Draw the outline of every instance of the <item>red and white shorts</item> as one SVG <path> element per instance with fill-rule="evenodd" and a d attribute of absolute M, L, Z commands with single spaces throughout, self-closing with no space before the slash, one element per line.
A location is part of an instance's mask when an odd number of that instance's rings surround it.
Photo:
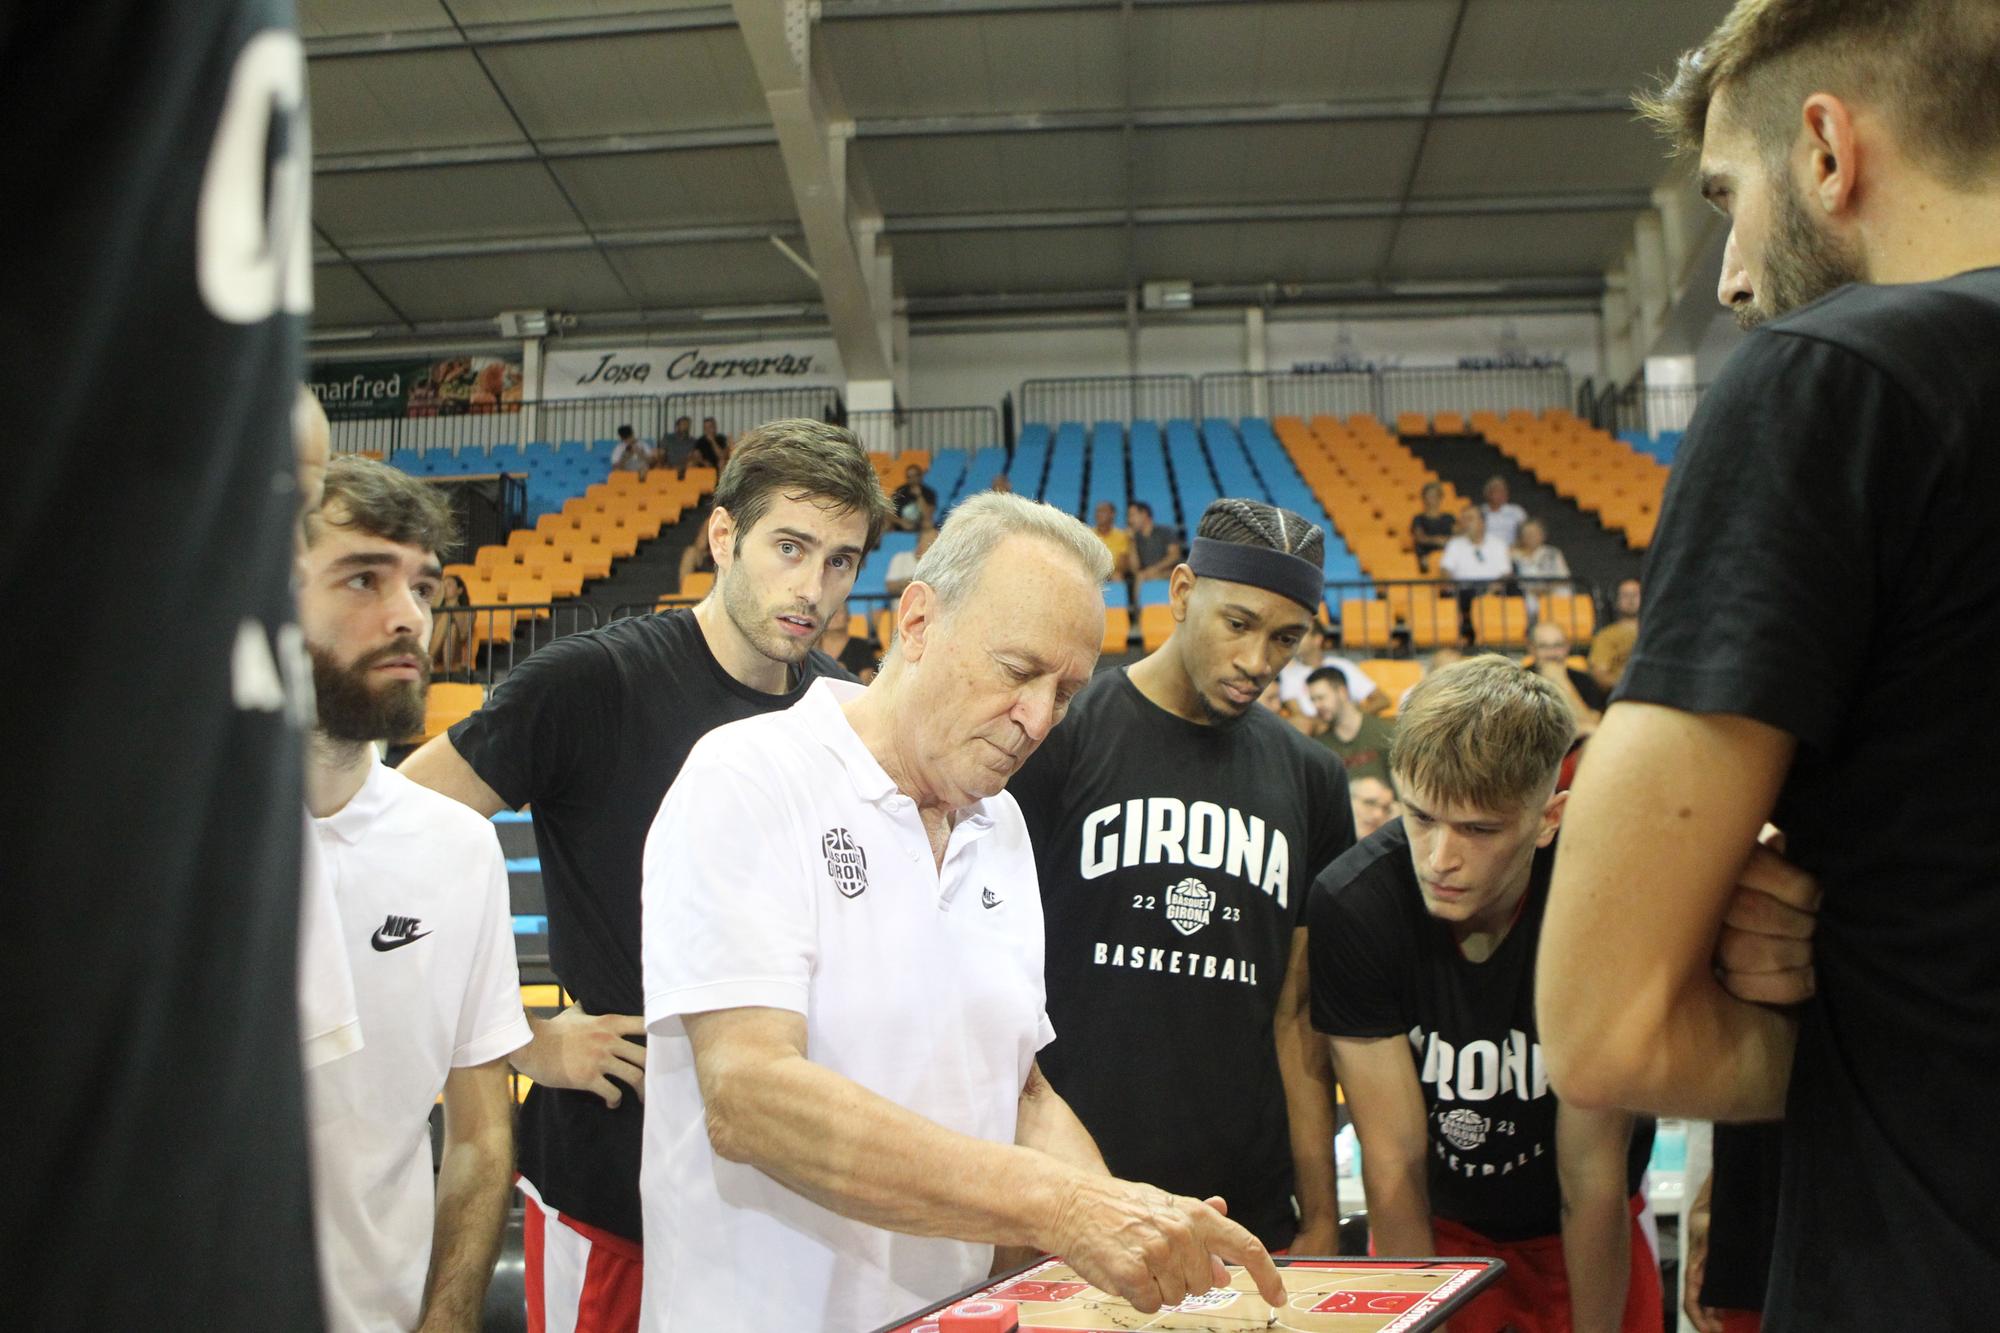
<path fill-rule="evenodd" d="M 1450 1320 L 1453 1333 L 1568 1333 L 1571 1327 L 1568 1276 L 1560 1234 L 1517 1241 L 1495 1241 L 1440 1217 L 1431 1219 L 1438 1256 L 1476 1256 L 1501 1258 L 1509 1267 L 1500 1280 Z M 1655 1234 L 1644 1190 L 1633 1194 L 1630 1203 L 1632 1217 L 1626 1301 L 1620 1325 L 1621 1333 L 1660 1333 L 1663 1299 Z"/>
<path fill-rule="evenodd" d="M 529 1333 L 636 1333 L 640 1317 L 643 1264 L 641 1245 L 548 1208 L 528 1179 L 517 1177 L 517 1184 L 525 1198 L 524 1247 L 526 1316 Z"/>

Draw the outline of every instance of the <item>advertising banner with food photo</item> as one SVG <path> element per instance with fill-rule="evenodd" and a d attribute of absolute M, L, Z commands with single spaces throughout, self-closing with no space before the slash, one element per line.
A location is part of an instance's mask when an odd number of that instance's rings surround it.
<path fill-rule="evenodd" d="M 309 385 L 333 421 L 366 418 L 446 416 L 518 411 L 522 400 L 522 366 L 517 359 L 484 355 L 422 360 L 315 363 L 309 374 Z"/>

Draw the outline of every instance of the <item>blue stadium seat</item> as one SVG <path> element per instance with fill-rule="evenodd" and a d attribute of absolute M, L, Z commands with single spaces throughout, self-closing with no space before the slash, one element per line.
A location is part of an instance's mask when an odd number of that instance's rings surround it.
<path fill-rule="evenodd" d="M 967 450 L 952 448 L 935 451 L 925 480 L 938 493 L 939 517 L 955 502 L 959 488 L 965 477 L 968 459 Z"/>
<path fill-rule="evenodd" d="M 1087 521 L 1093 519 L 1098 505 L 1107 501 L 1113 505 L 1116 526 L 1124 527 L 1127 499 L 1125 430 L 1121 422 L 1101 421 L 1094 426 L 1090 448 L 1088 494 L 1081 512 Z"/>
<path fill-rule="evenodd" d="M 1006 454 L 1004 449 L 998 446 L 990 446 L 977 450 L 968 464 L 956 498 L 953 503 L 991 488 L 992 480 L 1006 470 Z"/>
<path fill-rule="evenodd" d="M 852 590 L 852 595 L 858 598 L 881 598 L 887 595 L 886 582 L 888 566 L 898 552 L 915 550 L 917 538 L 915 533 L 892 531 L 884 534 L 878 547 L 865 558 Z"/>
<path fill-rule="evenodd" d="M 1007 470 L 1016 492 L 1038 499 L 1042 497 L 1042 480 L 1049 456 L 1052 433 L 1046 424 L 1034 423 L 1023 427 L 1018 438 L 1012 462 Z"/>
<path fill-rule="evenodd" d="M 1139 584 L 1139 605 L 1142 609 L 1147 606 L 1166 605 L 1170 602 L 1170 579 L 1148 579 Z"/>
<path fill-rule="evenodd" d="M 1074 422 L 1064 422 L 1056 431 L 1050 453 L 1046 478 L 1041 496 L 1044 501 L 1068 514 L 1078 514 L 1082 504 L 1082 490 L 1085 465 L 1085 436 L 1082 424 Z"/>

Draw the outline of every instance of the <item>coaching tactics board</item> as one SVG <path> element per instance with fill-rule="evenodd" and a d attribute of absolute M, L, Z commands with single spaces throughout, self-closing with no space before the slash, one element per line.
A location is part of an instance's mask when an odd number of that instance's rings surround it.
<path fill-rule="evenodd" d="M 1272 1328 L 1300 1333 L 1414 1333 L 1441 1327 L 1448 1315 L 1505 1271 L 1500 1261 L 1477 1259 L 1296 1259 L 1276 1258 L 1290 1298 L 1275 1316 L 1241 1267 L 1230 1267 L 1231 1283 L 1149 1315 L 1091 1285 L 1059 1259 L 1043 1260 L 883 1328 L 877 1333 L 938 1333 L 937 1314 L 961 1300 L 981 1298 L 1015 1301 L 1019 1307 L 1021 1333 L 1037 1330 L 1158 1330 L 1162 1333 L 1225 1333 Z"/>

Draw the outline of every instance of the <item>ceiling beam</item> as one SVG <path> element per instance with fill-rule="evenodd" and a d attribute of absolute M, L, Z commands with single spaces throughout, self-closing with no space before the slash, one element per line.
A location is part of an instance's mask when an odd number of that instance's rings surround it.
<path fill-rule="evenodd" d="M 1132 113 L 1131 124 L 1138 130 L 1406 121 L 1433 118 L 1429 98 L 1404 98 L 1357 101 L 1140 109 Z M 878 139 L 1123 130 L 1127 118 L 1123 109 L 1077 111 L 962 114 L 865 118 L 851 123 L 855 139 Z M 541 155 L 549 159 L 584 158 L 778 144 L 777 132 L 769 124 L 647 133 L 605 135 L 541 141 Z M 475 165 L 536 160 L 533 145 L 518 142 L 441 148 L 318 154 L 313 165 L 316 173 L 327 175 Z M 1578 114 L 1630 114 L 1629 93 L 1598 92 L 1444 98 L 1437 105 L 1435 119 L 1460 119 Z"/>
<path fill-rule="evenodd" d="M 1173 206 L 1084 209 L 893 216 L 884 219 L 883 231 L 890 235 L 948 234 L 1008 230 L 1052 230 L 1123 226 L 1129 217 L 1140 226 L 1200 225 L 1388 219 L 1403 211 L 1398 198 L 1317 203 Z M 616 230 L 510 238 L 485 238 L 443 242 L 347 244 L 339 254 L 327 248 L 315 252 L 316 263 L 375 263 L 555 253 L 604 247 L 618 249 L 768 240 L 773 233 L 789 238 L 799 235 L 799 224 L 791 218 L 772 222 Z M 1410 217 L 1490 217 L 1576 213 L 1635 213 L 1650 206 L 1651 192 L 1641 189 L 1574 193 L 1415 199 L 1406 208 Z"/>

